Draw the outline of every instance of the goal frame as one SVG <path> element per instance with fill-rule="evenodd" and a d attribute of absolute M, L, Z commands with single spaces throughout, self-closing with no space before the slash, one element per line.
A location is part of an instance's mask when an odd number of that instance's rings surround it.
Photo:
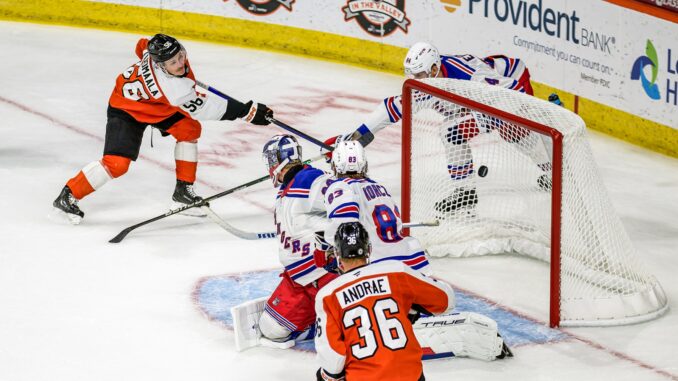
<path fill-rule="evenodd" d="M 554 328 L 560 326 L 560 305 L 561 283 L 560 274 L 561 242 L 562 194 L 563 144 L 563 134 L 556 129 L 463 97 L 413 79 L 407 79 L 402 86 L 402 138 L 401 197 L 402 219 L 410 222 L 411 194 L 411 159 L 412 137 L 412 91 L 419 91 L 462 106 L 512 123 L 516 125 L 549 137 L 552 142 L 552 181 L 551 204 L 551 234 L 550 257 L 550 289 L 549 326 Z M 403 234 L 409 235 L 409 229 L 403 229 Z"/>

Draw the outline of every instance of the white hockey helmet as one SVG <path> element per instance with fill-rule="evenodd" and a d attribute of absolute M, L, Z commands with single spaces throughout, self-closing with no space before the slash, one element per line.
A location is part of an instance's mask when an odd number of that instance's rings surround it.
<path fill-rule="evenodd" d="M 358 141 L 341 141 L 336 146 L 332 155 L 332 164 L 335 174 L 346 174 L 351 173 L 364 174 L 367 170 L 367 162 L 363 146 Z"/>
<path fill-rule="evenodd" d="M 434 64 L 440 69 L 441 60 L 440 55 L 436 47 L 426 42 L 416 42 L 409 50 L 403 63 L 405 76 L 410 79 L 415 78 L 426 78 L 431 76 L 431 69 Z"/>

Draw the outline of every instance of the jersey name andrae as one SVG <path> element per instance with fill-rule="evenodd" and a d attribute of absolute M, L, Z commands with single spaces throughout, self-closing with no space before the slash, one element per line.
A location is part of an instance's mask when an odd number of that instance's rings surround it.
<path fill-rule="evenodd" d="M 368 297 L 380 295 L 391 295 L 391 290 L 388 277 L 382 276 L 376 278 L 368 279 L 348 287 L 337 294 L 337 298 L 342 308 L 355 304 Z"/>

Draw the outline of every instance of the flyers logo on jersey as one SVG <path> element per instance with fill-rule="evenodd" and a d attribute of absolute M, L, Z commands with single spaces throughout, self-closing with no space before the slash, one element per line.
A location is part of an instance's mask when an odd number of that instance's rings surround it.
<path fill-rule="evenodd" d="M 386 276 L 379 277 L 361 280 L 342 290 L 336 294 L 337 299 L 342 309 L 344 309 L 365 299 L 372 296 L 385 295 L 391 295 L 391 290 L 389 280 Z"/>
<path fill-rule="evenodd" d="M 406 17 L 405 6 L 405 0 L 348 0 L 345 7 L 342 8 L 345 14 L 345 22 L 355 18 L 361 28 L 370 34 L 376 37 L 382 37 L 387 36 L 392 33 L 398 28 L 402 29 L 406 34 L 410 20 Z"/>
<path fill-rule="evenodd" d="M 282 6 L 289 11 L 293 10 L 292 9 L 292 5 L 296 0 L 261 0 L 257 1 L 253 0 L 237 0 L 237 3 L 244 9 L 248 12 L 253 14 L 262 16 L 271 14 L 275 12 L 278 8 Z"/>

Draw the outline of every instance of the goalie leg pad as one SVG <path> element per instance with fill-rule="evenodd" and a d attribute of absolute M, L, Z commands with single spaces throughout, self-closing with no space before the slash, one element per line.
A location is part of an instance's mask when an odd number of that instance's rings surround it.
<path fill-rule="evenodd" d="M 259 340 L 262 335 L 259 325 L 260 319 L 263 313 L 268 297 L 263 297 L 255 300 L 248 301 L 231 308 L 231 315 L 232 313 L 236 345 L 236 350 L 241 351 L 259 345 Z"/>
<path fill-rule="evenodd" d="M 231 313 L 233 317 L 233 321 L 236 345 L 237 351 L 242 351 L 260 345 L 275 348 L 284 349 L 289 348 L 295 345 L 295 341 L 292 336 L 293 331 L 283 325 L 273 316 L 268 312 L 266 308 L 269 297 L 264 297 L 254 300 L 248 301 L 232 308 Z"/>
<path fill-rule="evenodd" d="M 449 356 L 466 357 L 488 361 L 493 361 L 502 353 L 503 339 L 499 336 L 496 322 L 492 319 L 483 315 L 469 312 L 458 313 L 420 318 L 413 326 L 415 335 L 421 346 L 426 351 L 434 353 L 430 357 L 444 357 Z"/>

